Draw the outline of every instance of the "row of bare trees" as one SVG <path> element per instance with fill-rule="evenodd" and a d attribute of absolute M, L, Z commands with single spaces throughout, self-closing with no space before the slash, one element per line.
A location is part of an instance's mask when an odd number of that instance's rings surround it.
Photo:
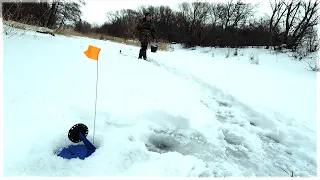
<path fill-rule="evenodd" d="M 85 22 L 80 22 L 79 27 L 84 23 L 86 26 L 86 32 L 93 31 L 97 32 L 125 38 L 136 38 L 137 36 L 135 29 L 136 24 L 143 16 L 144 12 L 151 12 L 157 29 L 156 33 L 158 38 L 171 42 L 183 43 L 186 47 L 190 47 L 198 45 L 203 46 L 235 47 L 246 46 L 254 46 L 279 47 L 284 44 L 290 49 L 294 50 L 304 42 L 307 42 L 309 51 L 315 51 L 317 48 L 316 26 L 319 22 L 318 10 L 319 6 L 319 0 L 311 0 L 307 1 L 301 0 L 273 0 L 270 4 L 273 13 L 260 19 L 255 18 L 256 4 L 245 3 L 240 0 L 236 1 L 231 1 L 224 3 L 209 3 L 205 2 L 181 3 L 178 11 L 173 11 L 169 6 L 160 6 L 156 7 L 152 6 L 146 7 L 142 6 L 136 10 L 128 9 L 107 13 L 107 20 L 101 27 L 92 27 Z"/>
<path fill-rule="evenodd" d="M 144 13 L 149 12 L 153 15 L 153 20 L 156 26 L 156 33 L 158 38 L 171 42 L 184 43 L 188 48 L 196 45 L 207 46 L 234 46 L 263 45 L 263 41 L 257 40 L 261 37 L 261 33 L 266 33 L 264 29 L 259 26 L 252 20 L 254 6 L 250 4 L 239 2 L 233 3 L 234 2 L 225 3 L 209 3 L 205 2 L 181 3 L 179 7 L 179 11 L 173 11 L 169 6 L 161 6 L 155 7 L 151 6 L 147 7 L 141 7 L 136 10 L 128 9 L 115 12 L 109 12 L 107 16 L 107 22 L 95 30 L 100 33 L 105 33 L 116 36 L 126 38 L 136 38 L 136 34 L 135 27 L 138 21 L 142 18 Z"/>
<path fill-rule="evenodd" d="M 81 13 L 80 7 L 86 3 L 82 0 L 71 2 L 62 0 L 49 2 L 45 0 L 41 0 L 37 2 L 2 2 L 2 17 L 6 20 L 11 20 L 31 25 L 35 25 L 43 27 L 53 28 L 57 28 L 72 27 L 81 19 L 82 11 Z"/>
<path fill-rule="evenodd" d="M 290 49 L 295 50 L 302 45 L 307 45 L 309 51 L 315 51 L 317 48 L 318 37 L 316 35 L 316 27 L 319 22 L 318 10 L 319 8 L 319 0 L 271 0 L 270 5 L 272 13 L 265 17 L 259 19 L 255 18 L 257 8 L 255 4 L 246 3 L 241 0 L 230 0 L 225 3 L 211 3 L 205 2 L 181 3 L 177 11 L 172 10 L 169 6 L 151 6 L 147 7 L 143 6 L 135 10 L 129 9 L 107 13 L 106 22 L 100 26 L 94 26 L 87 22 L 81 20 L 81 12 L 80 7 L 85 4 L 83 0 L 72 1 L 60 0 L 48 1 L 40 0 L 37 2 L 30 3 L 18 2 L 6 2 L 2 4 L 2 15 L 5 20 L 12 20 L 29 24 L 42 26 L 50 28 L 62 28 L 71 27 L 83 33 L 100 33 L 130 39 L 137 38 L 136 25 L 146 12 L 151 12 L 156 26 L 156 38 L 171 42 L 183 43 L 186 47 L 192 47 L 197 45 L 204 46 L 232 47 L 251 46 L 255 46 L 278 47 L 284 44 Z"/>

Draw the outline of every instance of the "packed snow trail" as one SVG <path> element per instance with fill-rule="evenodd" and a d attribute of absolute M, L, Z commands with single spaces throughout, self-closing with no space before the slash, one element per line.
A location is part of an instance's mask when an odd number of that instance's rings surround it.
<path fill-rule="evenodd" d="M 250 172 L 254 172 L 258 176 L 279 176 L 279 174 L 284 173 L 288 176 L 292 172 L 296 173 L 302 170 L 300 165 L 305 164 L 301 167 L 308 167 L 311 164 L 316 165 L 316 160 L 311 160 L 312 156 L 309 156 L 308 160 L 301 160 L 293 154 L 298 153 L 308 157 L 308 152 L 314 151 L 313 157 L 316 157 L 315 151 L 316 143 L 302 145 L 301 142 L 297 142 L 296 136 L 299 130 L 292 126 L 292 120 L 282 117 L 276 122 L 268 118 L 264 115 L 254 110 L 250 107 L 238 101 L 233 97 L 220 89 L 204 82 L 202 80 L 175 68 L 164 64 L 154 56 L 153 58 L 148 58 L 149 62 L 170 72 L 188 81 L 199 88 L 203 93 L 200 98 L 200 102 L 214 113 L 215 118 L 224 125 L 210 124 L 210 128 L 216 128 L 214 131 L 219 132 L 221 137 L 216 137 L 211 144 L 207 140 L 203 140 L 204 135 L 200 133 L 196 136 L 202 137 L 202 142 L 198 142 L 192 138 L 187 140 L 189 143 L 183 144 L 184 148 L 177 148 L 174 142 L 182 142 L 180 132 L 163 132 L 159 134 L 169 135 L 169 143 L 174 147 L 173 151 L 175 151 L 194 156 L 205 161 L 209 161 L 209 169 L 215 169 L 220 163 L 233 162 L 238 162 L 237 166 L 242 166 L 241 169 L 250 169 Z M 214 150 L 215 145 L 217 139 L 224 142 L 219 143 L 224 144 L 226 149 L 220 152 Z M 265 159 L 274 159 L 274 163 L 264 165 L 266 169 L 262 171 L 258 164 Z M 295 125 L 304 130 L 309 130 L 304 124 L 297 122 Z M 301 171 L 309 171 L 312 174 L 316 174 L 316 171 L 306 168 Z M 295 134 L 291 137 L 285 133 L 290 132 L 287 128 Z M 315 132 L 309 132 L 308 135 L 315 137 Z M 213 172 L 214 176 L 224 176 L 224 175 Z M 160 138 L 162 143 L 165 142 L 165 138 Z M 178 136 L 179 141 L 171 137 Z M 135 57 L 132 53 L 131 55 L 126 54 L 126 56 Z M 253 174 L 247 174 L 244 176 L 250 176 Z M 227 164 L 233 167 L 234 164 Z M 251 134 L 256 132 L 256 136 Z M 206 146 L 201 146 L 201 144 L 206 144 Z M 203 147 L 197 149 L 193 147 Z M 304 139 L 308 141 L 309 137 Z M 278 118 L 276 112 L 275 117 Z"/>
<path fill-rule="evenodd" d="M 148 53 L 151 63 L 133 58 L 138 48 L 131 46 L 132 52 L 128 57 L 119 54 L 119 49 L 126 53 L 121 44 L 83 38 L 69 38 L 61 36 L 52 37 L 33 33 L 26 33 L 22 36 L 4 36 L 4 175 L 9 176 L 157 176 L 201 177 L 206 176 L 226 177 L 233 176 L 291 176 L 291 171 L 297 176 L 316 176 L 315 134 L 296 121 L 291 121 L 278 115 L 278 120 L 274 120 L 254 110 L 217 87 L 206 83 L 192 75 L 162 64 L 155 54 Z M 96 134 L 95 138 L 97 151 L 86 160 L 64 160 L 54 154 L 61 148 L 69 144 L 67 132 L 71 126 L 77 123 L 85 123 L 89 128 L 88 140 L 92 139 L 96 72 L 96 62 L 86 58 L 83 53 L 89 44 L 102 48 L 99 59 L 99 75 Z M 20 148 L 21 134 L 24 134 L 23 143 L 24 151 L 15 151 Z M 34 47 L 43 47 L 43 49 L 34 49 Z"/>

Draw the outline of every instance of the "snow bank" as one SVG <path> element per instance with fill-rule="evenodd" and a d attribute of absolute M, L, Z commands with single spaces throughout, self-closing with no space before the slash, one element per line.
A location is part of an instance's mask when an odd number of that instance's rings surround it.
<path fill-rule="evenodd" d="M 5 27 L 5 29 L 10 28 L 8 27 L 15 28 L 16 28 L 29 31 L 38 31 L 45 32 L 54 33 L 54 30 L 44 27 L 35 26 L 33 25 L 29 25 L 21 23 L 14 21 L 10 20 L 8 21 L 2 21 Z"/>

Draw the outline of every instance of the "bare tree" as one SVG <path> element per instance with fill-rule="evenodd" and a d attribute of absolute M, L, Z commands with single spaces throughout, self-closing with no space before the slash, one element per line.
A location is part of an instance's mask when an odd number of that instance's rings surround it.
<path fill-rule="evenodd" d="M 121 11 L 122 16 L 122 20 L 124 24 L 125 27 L 123 36 L 125 39 L 126 40 L 130 38 L 130 37 L 134 37 L 136 36 L 136 32 L 135 28 L 137 23 L 138 23 L 139 17 L 139 13 L 138 13 L 131 9 L 129 9 Z"/>
<path fill-rule="evenodd" d="M 233 10 L 231 14 L 231 18 L 232 26 L 236 28 L 238 27 L 240 23 L 245 24 L 249 17 L 253 16 L 253 7 L 252 5 L 248 3 L 244 3 L 240 0 L 238 0 L 237 3 L 233 4 Z"/>
<path fill-rule="evenodd" d="M 156 11 L 158 17 L 155 22 L 155 26 L 157 27 L 157 31 L 156 33 L 158 38 L 165 39 L 166 39 L 170 42 L 173 41 L 173 37 L 176 32 L 174 32 L 174 28 L 175 16 L 174 12 L 172 10 L 169 6 L 159 6 L 161 7 L 155 8 L 155 12 Z"/>
<path fill-rule="evenodd" d="M 203 2 L 194 2 L 191 4 L 187 3 L 183 3 L 179 6 L 182 12 L 181 15 L 181 19 L 180 23 L 184 23 L 183 27 L 185 30 L 186 35 L 185 37 L 187 38 L 186 43 L 187 46 L 193 46 L 201 42 L 203 35 L 201 31 L 207 19 L 209 12 L 210 8 L 209 3 Z"/>
<path fill-rule="evenodd" d="M 233 4 L 232 0 L 225 3 L 218 3 L 213 7 L 214 15 L 216 20 L 215 21 L 220 24 L 224 29 L 228 27 L 230 24 L 231 18 L 232 16 Z"/>
<path fill-rule="evenodd" d="M 300 6 L 302 2 L 299 0 L 298 1 L 294 1 L 284 2 L 284 3 L 286 7 L 286 12 L 285 27 L 285 31 L 283 35 L 284 39 L 284 44 L 288 44 L 288 37 L 290 29 L 292 29 L 295 21 L 297 18 L 298 13 L 300 8 Z"/>
<path fill-rule="evenodd" d="M 78 2 L 74 1 L 75 2 L 66 2 L 62 1 L 64 2 L 59 2 L 58 4 L 56 16 L 56 24 L 59 28 L 63 28 L 65 25 L 69 26 L 73 26 L 81 19 L 81 15 L 82 13 L 80 9 L 82 1 Z"/>
<path fill-rule="evenodd" d="M 87 34 L 91 32 L 93 27 L 92 26 L 91 24 L 85 21 L 80 20 L 80 21 L 77 22 L 75 26 L 75 31 L 77 31 L 84 34 Z"/>
<path fill-rule="evenodd" d="M 315 52 L 319 50 L 319 40 L 316 29 L 315 27 L 311 27 L 306 30 L 306 33 L 305 37 L 307 52 Z"/>
<path fill-rule="evenodd" d="M 57 10 L 58 4 L 59 3 L 54 1 L 51 5 L 49 18 L 48 19 L 46 26 L 51 29 L 51 27 L 52 29 L 55 23 Z"/>
<path fill-rule="evenodd" d="M 310 2 L 302 2 L 302 9 L 304 12 L 302 18 L 298 21 L 294 31 L 292 34 L 292 39 L 288 45 L 289 48 L 295 49 L 299 42 L 305 36 L 306 32 L 307 29 L 315 26 L 318 25 L 319 21 L 319 16 L 317 16 L 317 14 L 319 2 L 320 1 L 316 0 L 313 2 L 310 0 L 308 1 Z"/>
<path fill-rule="evenodd" d="M 283 8 L 284 6 L 284 0 L 274 0 L 274 3 L 269 2 L 272 9 L 272 14 L 269 23 L 269 43 L 266 48 L 268 49 L 273 43 L 273 41 L 274 33 L 280 21 L 284 15 L 284 13 L 287 11 Z"/>

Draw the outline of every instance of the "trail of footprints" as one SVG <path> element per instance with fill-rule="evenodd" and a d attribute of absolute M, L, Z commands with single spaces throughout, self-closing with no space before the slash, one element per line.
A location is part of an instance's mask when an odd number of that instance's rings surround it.
<path fill-rule="evenodd" d="M 191 138 L 180 133 L 174 132 L 169 133 L 165 131 L 160 132 L 154 131 L 155 134 L 149 137 L 149 142 L 145 144 L 150 151 L 161 153 L 175 151 L 185 155 L 192 155 L 205 161 L 210 167 L 214 167 L 216 162 L 220 159 L 224 160 L 229 159 L 253 171 L 257 172 L 261 171 L 257 175 L 277 176 L 282 173 L 283 170 L 278 168 L 277 165 L 280 161 L 275 161 L 273 166 L 268 166 L 270 170 L 262 172 L 258 165 L 264 159 L 281 159 L 281 163 L 284 166 L 292 165 L 295 161 L 292 156 L 291 150 L 283 143 L 267 134 L 256 134 L 258 138 L 262 141 L 262 148 L 265 152 L 264 156 L 254 153 L 252 153 L 252 150 L 246 146 L 246 140 L 241 133 L 233 133 L 228 128 L 222 127 L 222 131 L 225 138 L 219 139 L 225 147 L 225 151 L 221 151 L 221 148 L 215 148 L 213 144 L 207 142 L 204 136 L 200 132 L 195 133 L 201 140 Z M 250 107 L 235 100 L 232 96 L 225 93 L 221 90 L 189 74 L 184 73 L 175 68 L 167 66 L 150 58 L 150 63 L 162 68 L 195 84 L 205 92 L 209 92 L 199 101 L 205 106 L 214 112 L 216 120 L 218 120 L 221 124 L 236 125 L 240 130 L 249 131 L 248 128 L 260 128 L 259 123 L 268 121 L 268 119 L 262 114 L 254 110 Z M 215 170 L 211 170 L 213 174 L 216 174 Z M 236 109 L 238 114 L 235 114 L 234 109 Z M 242 128 L 246 126 L 245 130 Z"/>

